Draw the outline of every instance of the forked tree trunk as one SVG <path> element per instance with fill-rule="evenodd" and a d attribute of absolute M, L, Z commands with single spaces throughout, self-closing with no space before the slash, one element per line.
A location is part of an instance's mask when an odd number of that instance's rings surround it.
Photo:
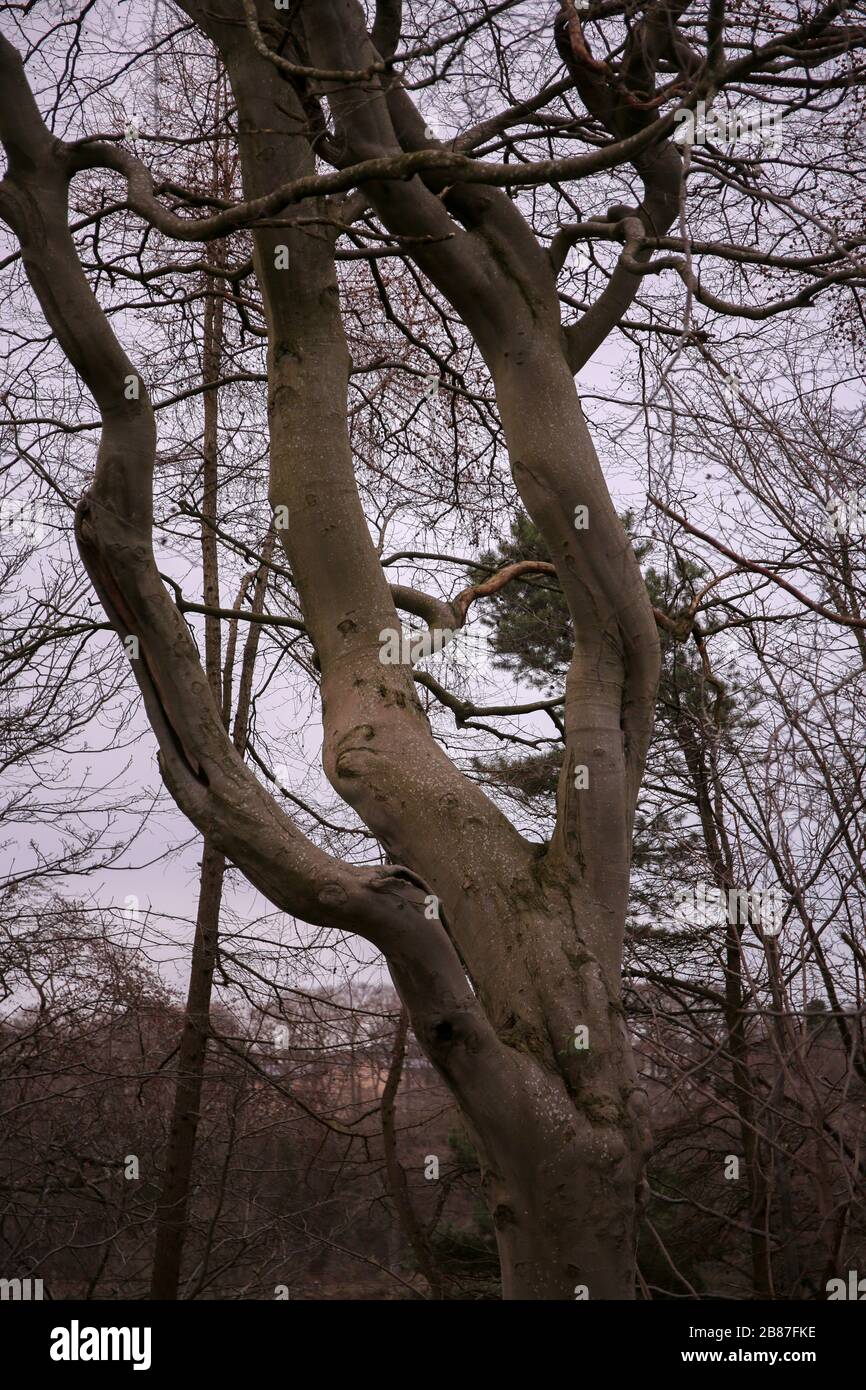
<path fill-rule="evenodd" d="M 361 933 L 384 953 L 418 1040 L 455 1097 L 482 1157 L 484 1194 L 496 1229 L 506 1299 L 633 1298 L 636 1220 L 647 1141 L 645 1110 L 620 1001 L 620 970 L 635 802 L 651 728 L 659 655 L 653 615 L 635 558 L 604 484 L 567 364 L 552 264 L 509 199 L 495 190 L 447 185 L 443 178 L 365 185 L 384 223 L 411 242 L 418 263 L 472 331 L 493 376 L 517 488 L 549 547 L 574 623 L 576 648 L 565 691 L 565 750 L 554 837 L 546 847 L 525 841 L 491 800 L 456 768 L 432 736 L 408 667 L 383 665 L 380 634 L 400 621 L 361 507 L 347 425 L 348 355 L 333 256 L 335 209 L 327 203 L 295 209 L 254 228 L 255 266 L 267 313 L 271 504 L 288 508 L 289 528 L 281 532 L 321 671 L 325 771 L 335 788 L 385 846 L 393 865 L 369 868 L 336 861 L 305 837 L 244 766 L 241 743 L 229 740 L 219 697 L 156 570 L 151 542 L 155 423 L 145 389 L 131 402 L 122 389 L 135 370 L 94 299 L 67 230 L 67 180 L 81 163 L 117 163 L 114 148 L 60 149 L 43 127 L 16 60 L 0 47 L 17 96 L 5 112 L 5 140 L 12 151 L 9 212 L 46 317 L 100 406 L 104 430 L 95 480 L 76 517 L 79 549 L 116 631 L 139 636 L 142 659 L 133 667 L 157 738 L 165 784 L 210 845 L 231 859 L 274 904 L 308 922 Z M 307 110 L 271 61 L 253 46 L 231 0 L 184 4 L 220 49 L 233 85 L 246 196 L 257 198 L 314 171 Z M 392 120 L 409 146 L 421 118 L 376 80 L 328 93 L 338 129 L 359 142 L 357 157 L 400 151 Z M 359 5 L 333 0 L 301 7 L 317 64 L 351 74 L 373 59 Z M 438 921 L 425 912 L 431 890 L 443 907 Z M 174 233 L 190 237 L 189 223 L 172 223 Z"/>

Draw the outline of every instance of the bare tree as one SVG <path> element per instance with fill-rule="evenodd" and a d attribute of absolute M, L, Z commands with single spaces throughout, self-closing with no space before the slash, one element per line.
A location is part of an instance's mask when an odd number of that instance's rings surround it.
<path fill-rule="evenodd" d="M 102 430 L 95 477 L 77 507 L 78 550 L 114 630 L 132 643 L 133 665 L 170 793 L 210 847 L 233 862 L 272 903 L 307 923 L 359 935 L 383 953 L 418 1040 L 454 1095 L 482 1157 L 484 1192 L 496 1231 L 506 1298 L 633 1297 L 636 1230 L 649 1138 L 647 1107 L 625 1023 L 620 983 L 635 813 L 653 723 L 660 662 L 657 626 L 676 628 L 677 617 L 655 612 L 631 544 L 611 499 L 573 378 L 627 316 L 653 277 L 672 270 L 683 286 L 681 322 L 654 327 L 676 334 L 675 360 L 694 337 L 694 309 L 771 318 L 863 277 L 849 241 L 827 233 L 819 252 L 791 256 L 780 269 L 802 278 L 797 290 L 756 308 L 709 289 L 694 260 L 777 269 L 772 234 L 756 252 L 741 231 L 698 243 L 686 226 L 687 178 L 696 141 L 676 143 L 677 115 L 746 90 L 786 112 L 850 92 L 865 35 L 839 0 L 783 23 L 712 0 L 579 9 L 562 0 L 551 37 L 540 6 L 502 5 L 525 20 L 512 70 L 497 18 L 430 6 L 431 33 L 402 37 L 402 6 L 382 2 L 369 17 L 357 0 L 275 7 L 255 0 L 184 0 L 179 7 L 220 56 L 229 80 L 244 196 L 221 198 L 152 174 L 135 149 L 93 133 L 63 141 L 44 123 L 15 46 L 0 41 L 0 131 L 8 160 L 0 204 L 49 327 L 99 407 Z M 101 308 L 69 227 L 69 182 L 99 169 L 119 178 L 124 208 L 167 241 L 209 243 L 252 235 L 252 267 L 267 336 L 269 498 L 297 596 L 320 682 L 324 769 L 334 789 L 384 848 L 388 863 L 368 866 L 326 851 L 264 791 L 227 728 L 217 688 L 156 565 L 152 540 L 157 429 L 147 381 Z M 437 741 L 415 685 L 455 709 L 453 696 L 414 663 L 463 627 L 474 604 L 520 576 L 512 570 L 446 596 L 389 581 L 361 502 L 347 395 L 352 365 L 336 267 L 337 239 L 374 235 L 360 250 L 374 271 L 379 254 L 407 259 L 444 325 L 481 354 L 518 495 L 543 540 L 570 613 L 574 643 L 562 701 L 535 701 L 516 712 L 555 712 L 565 740 L 551 839 L 528 839 Z M 477 29 L 486 32 L 488 59 L 506 67 L 507 104 L 440 143 L 411 93 L 437 83 Z M 558 278 L 574 245 L 617 246 L 617 258 L 575 321 L 563 324 Z M 630 193 L 636 175 L 640 199 L 584 218 L 570 190 L 600 174 Z M 714 178 L 751 187 L 755 166 L 710 153 Z M 404 643 L 398 609 L 425 621 L 424 642 Z M 240 322 L 255 323 L 247 296 L 234 294 Z M 546 54 L 543 82 L 534 74 L 539 45 Z M 472 73 L 465 69 L 465 106 L 472 110 Z"/>

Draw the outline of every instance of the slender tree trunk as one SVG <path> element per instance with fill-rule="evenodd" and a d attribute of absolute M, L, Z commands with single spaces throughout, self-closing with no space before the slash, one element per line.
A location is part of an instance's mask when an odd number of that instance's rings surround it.
<path fill-rule="evenodd" d="M 203 847 L 198 908 L 186 1007 L 180 1043 L 174 1104 L 166 1154 L 165 1174 L 157 1214 L 157 1232 L 151 1283 L 151 1299 L 177 1299 L 189 1204 L 196 1139 L 199 1120 L 208 1035 L 213 974 L 217 948 L 225 859 L 219 851 L 206 842 Z"/>
<path fill-rule="evenodd" d="M 386 1172 L 391 1199 L 402 1231 L 414 1254 L 420 1270 L 429 1285 L 431 1299 L 443 1298 L 442 1276 L 437 1266 L 424 1230 L 413 1207 L 404 1168 L 400 1162 L 397 1148 L 396 1101 L 403 1070 L 408 1023 L 406 1010 L 402 1009 L 399 1016 L 388 1073 L 381 1101 L 381 1122 Z"/>
<path fill-rule="evenodd" d="M 725 977 L 725 1021 L 733 1084 L 733 1101 L 739 1120 L 747 1189 L 753 1293 L 756 1298 L 770 1298 L 772 1289 L 771 1243 L 768 1227 L 769 1213 L 769 1197 L 766 1179 L 761 1160 L 752 1072 L 744 1009 L 745 997 L 742 981 L 742 949 L 739 934 L 734 924 L 729 923 L 727 930 Z"/>
<path fill-rule="evenodd" d="M 769 1197 L 766 1178 L 762 1165 L 754 1081 L 745 1010 L 746 992 L 744 987 L 742 945 L 738 925 L 728 917 L 726 928 L 724 979 L 724 1019 L 731 1067 L 732 1103 L 739 1121 L 748 1203 L 750 1256 L 753 1291 L 756 1298 L 770 1298 L 772 1289 L 772 1247 L 769 1229 Z M 690 718 L 682 713 L 676 722 L 676 732 L 695 793 L 705 846 L 712 869 L 714 885 L 726 895 L 735 885 L 733 859 L 722 809 L 723 804 L 713 751 L 701 741 Z"/>
<path fill-rule="evenodd" d="M 175 1098 L 166 1154 L 165 1174 L 157 1214 L 157 1230 L 151 1285 L 152 1299 L 177 1299 L 205 1067 L 214 968 L 217 954 L 225 858 L 206 837 L 203 844 L 196 925 L 184 1022 L 180 1041 Z M 203 471 L 201 538 L 204 605 L 215 608 L 221 605 L 216 530 L 218 495 L 218 383 L 223 352 L 224 304 L 216 277 L 206 276 L 202 376 L 205 387 L 202 455 Z M 222 663 L 220 619 L 205 615 L 205 671 L 217 706 L 222 703 Z M 217 267 L 225 254 L 222 242 L 208 248 L 208 262 Z M 215 150 L 213 176 L 216 185 L 219 176 L 218 155 Z"/>

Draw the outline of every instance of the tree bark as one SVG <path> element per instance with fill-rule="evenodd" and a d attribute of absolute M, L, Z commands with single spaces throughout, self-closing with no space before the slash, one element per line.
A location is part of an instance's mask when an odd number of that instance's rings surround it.
<path fill-rule="evenodd" d="M 157 1213 L 157 1231 L 150 1290 L 151 1299 L 173 1300 L 178 1297 L 181 1263 L 185 1241 L 197 1131 L 199 1123 L 209 1026 L 212 983 L 217 950 L 225 859 L 217 849 L 205 842 L 202 853 L 198 907 L 187 999 L 178 1057 L 175 1095 L 166 1154 L 165 1170 Z"/>
<path fill-rule="evenodd" d="M 380 840 L 396 864 L 380 869 L 340 864 L 308 841 L 259 785 L 227 737 L 218 701 L 156 571 L 150 541 L 155 431 L 145 388 L 135 403 L 123 400 L 122 383 L 134 370 L 89 290 L 66 226 L 66 180 L 94 154 L 51 141 L 20 77 L 20 101 L 3 134 L 13 152 L 4 207 L 22 242 L 28 272 L 51 326 L 100 405 L 104 429 L 96 478 L 78 513 L 78 546 L 117 632 L 138 634 L 143 653 L 135 671 L 157 739 L 165 782 L 192 822 L 278 906 L 313 923 L 359 932 L 383 951 L 421 1047 L 451 1088 L 482 1158 L 484 1195 L 494 1220 L 506 1299 L 633 1298 L 637 1217 L 648 1141 L 645 1098 L 639 1085 L 620 1000 L 620 972 L 635 803 L 652 726 L 659 657 L 654 617 L 636 560 L 610 499 L 576 394 L 561 327 L 553 266 L 510 199 L 496 190 L 429 179 L 366 185 L 385 226 L 414 240 L 416 261 L 473 332 L 493 377 L 517 487 L 548 546 L 573 618 L 577 644 L 566 690 L 566 747 L 554 837 L 548 846 L 526 842 L 482 790 L 460 774 L 433 738 L 407 667 L 382 665 L 379 634 L 400 624 L 360 503 L 347 428 L 348 355 L 339 304 L 328 203 L 305 207 L 323 219 L 314 235 L 291 207 L 276 226 L 254 226 L 254 259 L 268 322 L 271 504 L 288 507 L 289 529 L 281 532 L 321 671 L 325 773 Z M 271 61 L 252 46 L 232 0 L 183 4 L 220 50 L 234 91 L 246 196 L 255 199 L 314 169 L 304 103 Z M 338 131 L 354 159 L 411 147 L 421 120 L 403 93 L 376 80 L 327 92 Z M 354 72 L 374 58 L 359 5 L 336 0 L 303 12 L 305 60 Z M 436 922 L 423 912 L 431 887 L 443 907 Z M 589 767 L 589 788 L 577 791 L 573 770 Z M 588 529 L 575 528 L 576 508 L 587 508 Z"/>
<path fill-rule="evenodd" d="M 443 1298 L 443 1280 L 425 1232 L 413 1206 L 404 1169 L 399 1159 L 397 1143 L 396 1101 L 403 1070 L 408 1023 L 408 1016 L 404 1008 L 399 1015 L 389 1067 L 380 1107 L 384 1157 L 389 1191 L 400 1226 L 407 1241 L 415 1256 L 419 1269 L 427 1281 L 432 1299 Z"/>
<path fill-rule="evenodd" d="M 214 968 L 217 954 L 226 857 L 205 838 L 202 849 L 198 905 L 185 1014 L 180 1043 L 174 1104 L 166 1152 L 166 1163 L 156 1220 L 157 1229 L 151 1280 L 151 1299 L 177 1300 L 187 1222 L 206 1059 Z M 204 315 L 202 377 L 205 388 L 202 452 L 203 469 L 201 538 L 203 604 L 214 609 L 221 605 L 216 531 L 218 494 L 218 383 L 223 350 L 224 305 L 220 282 L 208 276 Z M 222 701 L 223 669 L 219 618 L 205 615 L 205 672 L 216 703 Z M 224 253 L 221 242 L 209 249 L 209 263 L 219 265 Z M 211 181 L 221 194 L 227 190 L 218 187 L 218 154 L 214 154 Z"/>

